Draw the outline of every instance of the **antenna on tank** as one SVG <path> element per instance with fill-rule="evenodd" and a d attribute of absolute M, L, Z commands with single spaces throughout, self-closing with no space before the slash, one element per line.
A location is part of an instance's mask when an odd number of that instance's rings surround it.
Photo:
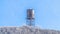
<path fill-rule="evenodd" d="M 30 8 L 31 9 L 27 9 L 27 19 L 26 17 L 27 21 L 26 22 L 28 23 L 25 23 L 29 26 L 35 26 L 34 19 L 35 21 L 34 14 L 34 10 Z"/>

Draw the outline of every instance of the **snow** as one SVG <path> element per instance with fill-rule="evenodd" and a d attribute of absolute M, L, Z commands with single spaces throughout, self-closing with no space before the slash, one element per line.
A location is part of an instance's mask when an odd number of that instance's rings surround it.
<path fill-rule="evenodd" d="M 46 30 L 35 27 L 31 26 L 23 26 L 21 27 L 0 27 L 0 34 L 60 34 L 60 31 L 52 30 Z"/>

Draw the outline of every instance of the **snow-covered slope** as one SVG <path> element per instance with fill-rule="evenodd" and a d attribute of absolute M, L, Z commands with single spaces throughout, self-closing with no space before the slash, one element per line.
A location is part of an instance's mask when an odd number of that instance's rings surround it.
<path fill-rule="evenodd" d="M 21 27 L 0 27 L 0 34 L 60 34 L 60 31 L 52 30 L 44 30 L 36 27 L 28 26 L 23 26 Z"/>

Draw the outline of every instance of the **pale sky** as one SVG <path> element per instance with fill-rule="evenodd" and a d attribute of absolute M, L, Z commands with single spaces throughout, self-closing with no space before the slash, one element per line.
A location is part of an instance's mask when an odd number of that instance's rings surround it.
<path fill-rule="evenodd" d="M 36 26 L 37 26 L 44 29 L 49 29 L 60 30 L 60 0 L 0 0 L 0 26 L 21 26 L 25 25 L 26 21 L 26 10 L 29 8 L 33 8 L 35 13 L 35 22 Z"/>

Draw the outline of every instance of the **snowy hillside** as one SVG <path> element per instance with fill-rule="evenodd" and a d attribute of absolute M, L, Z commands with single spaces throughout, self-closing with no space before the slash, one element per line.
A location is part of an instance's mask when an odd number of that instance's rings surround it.
<path fill-rule="evenodd" d="M 0 34 L 60 34 L 60 31 L 50 30 L 45 30 L 34 27 L 27 26 L 23 26 L 21 27 L 0 27 Z"/>

